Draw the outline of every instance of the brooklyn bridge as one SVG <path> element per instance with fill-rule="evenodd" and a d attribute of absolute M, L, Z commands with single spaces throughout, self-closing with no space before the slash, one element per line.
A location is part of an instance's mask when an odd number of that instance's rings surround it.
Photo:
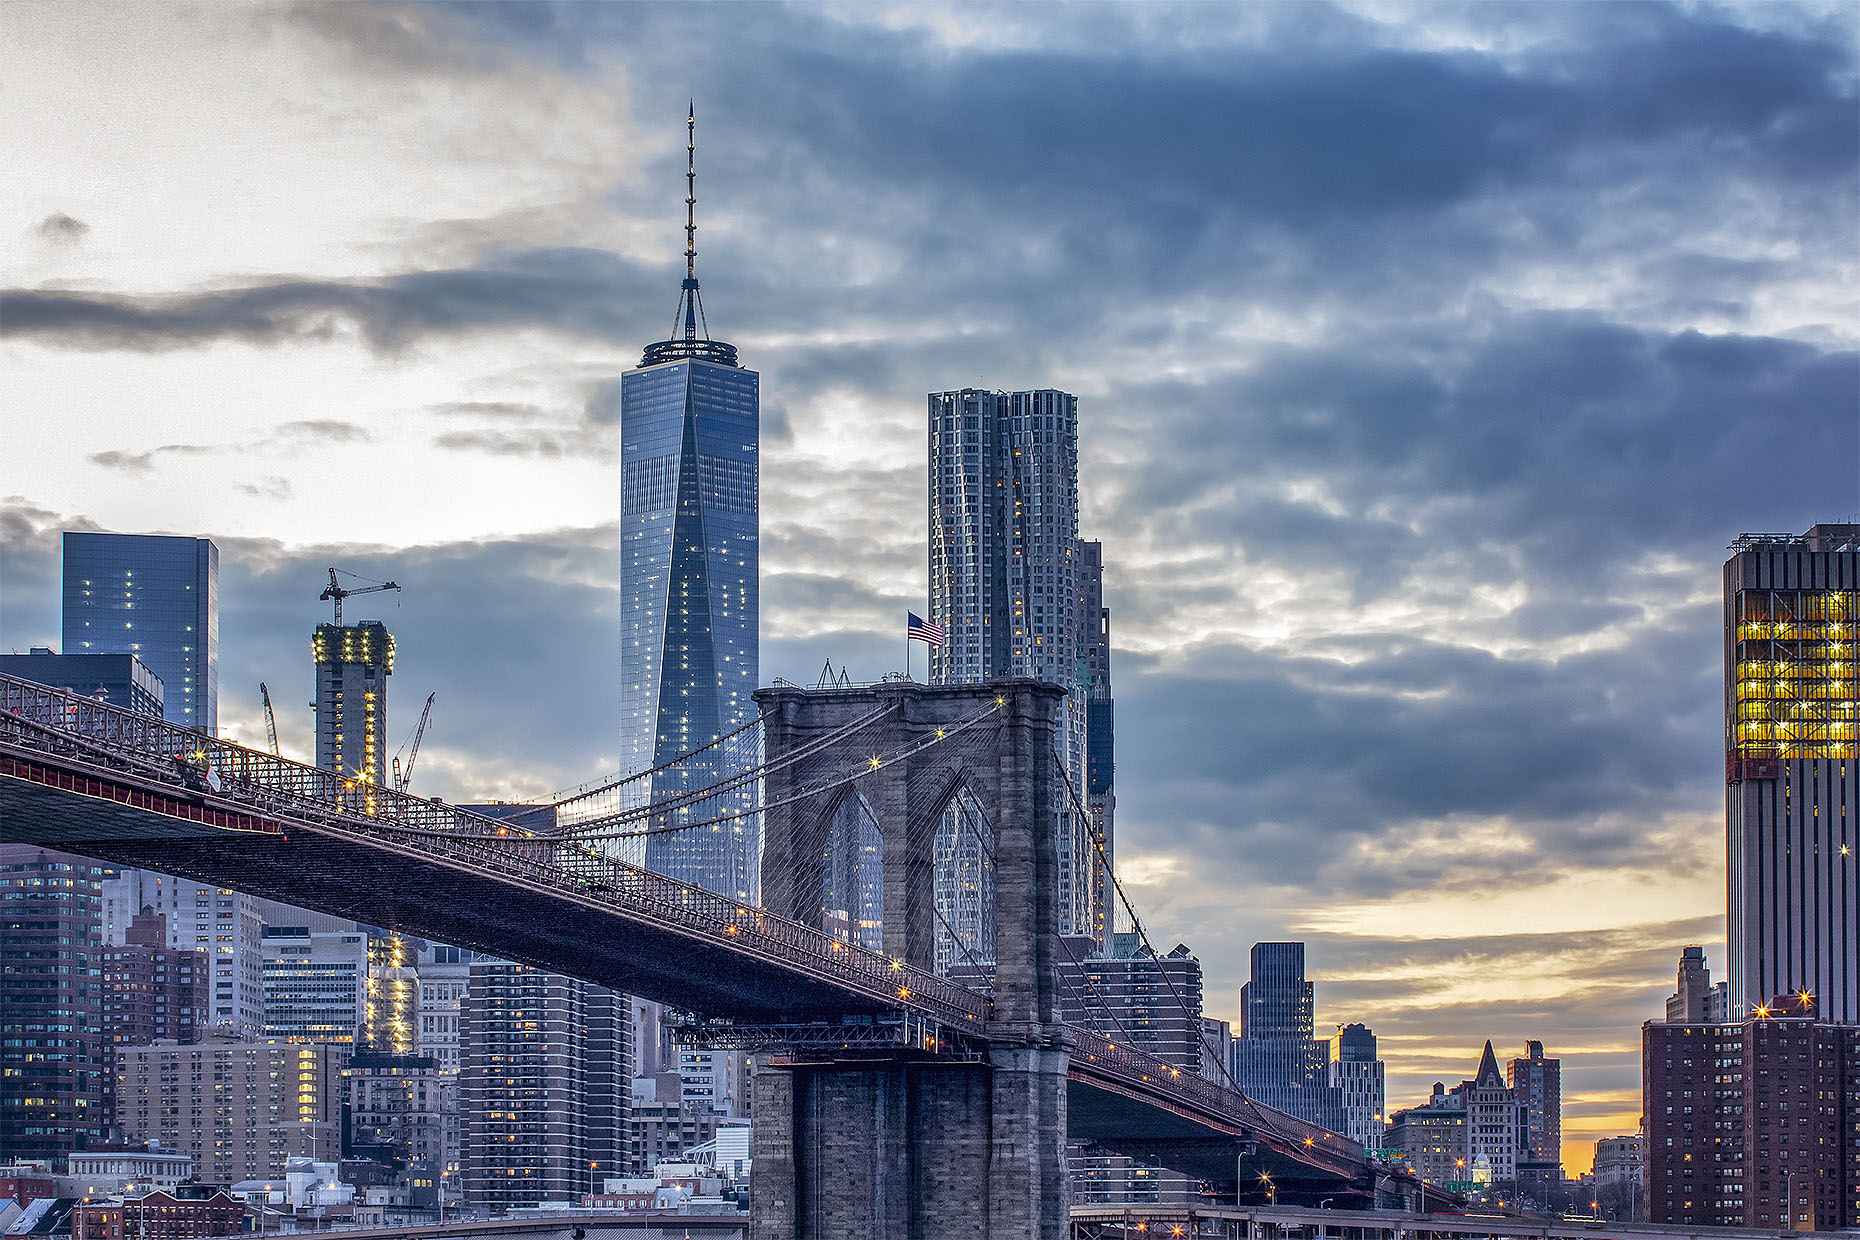
<path fill-rule="evenodd" d="M 690 1014 L 686 1036 L 754 1052 L 752 1234 L 760 1240 L 887 1235 L 1059 1240 L 1068 1230 L 1067 1142 L 1080 1142 L 1184 1172 L 1236 1202 L 1242 1181 L 1269 1176 L 1279 1202 L 1426 1209 L 1427 1188 L 1367 1157 L 1356 1143 L 1136 1050 L 1117 1030 L 1063 1022 L 1057 830 L 1084 810 L 1071 795 L 1055 749 L 1064 692 L 1028 679 L 949 687 L 898 681 L 863 687 L 760 689 L 751 761 L 701 789 L 625 805 L 615 788 L 641 778 L 599 782 L 525 817 L 499 820 L 320 769 L 26 681 L 0 676 L 0 837 L 212 883 L 517 961 L 640 996 Z M 972 989 L 935 970 L 934 824 L 960 793 L 986 813 L 996 897 L 990 984 Z M 760 901 L 741 901 L 658 875 L 623 859 L 623 842 L 655 832 L 708 829 L 754 816 L 762 835 Z M 820 925 L 832 821 L 854 798 L 882 840 L 882 951 L 847 941 Z"/>

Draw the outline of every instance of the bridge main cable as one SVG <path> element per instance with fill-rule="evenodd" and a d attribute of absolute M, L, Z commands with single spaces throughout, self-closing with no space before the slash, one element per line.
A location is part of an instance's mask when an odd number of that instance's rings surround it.
<path fill-rule="evenodd" d="M 1161 959 L 1148 935 L 1136 910 L 1104 850 L 1102 839 L 1097 832 L 1090 830 L 1091 820 L 1070 780 L 1064 780 L 1074 810 L 1086 828 L 1099 861 L 1104 867 L 1140 941 L 1158 963 L 1158 969 L 1178 1007 L 1188 1022 L 1196 1023 L 1197 1014 L 1191 1011 L 1167 969 L 1161 967 Z M 1259 1106 L 1239 1085 L 1223 1055 L 1220 1062 L 1222 1074 L 1231 1092 L 1236 1095 L 1257 1124 L 1282 1140 L 1298 1140 L 1284 1132 L 1271 1116 L 1264 1114 Z M 1055 747 L 1053 754 L 1056 761 L 1060 760 Z"/>
<path fill-rule="evenodd" d="M 997 714 L 1001 707 L 997 704 L 967 719 L 939 730 L 937 734 L 886 756 L 873 755 L 863 767 L 764 804 L 686 823 L 622 830 L 607 829 L 603 825 L 611 819 L 598 820 L 599 829 L 590 831 L 577 826 L 564 834 L 578 840 L 637 838 L 685 831 L 735 821 L 758 813 L 803 801 L 853 784 L 859 779 L 949 741 Z M 627 822 L 651 816 L 682 803 L 715 795 L 715 789 L 730 790 L 720 784 L 627 813 Z M 821 745 L 849 734 L 858 728 L 850 726 L 820 740 Z M 793 762 L 781 761 L 758 767 L 756 773 L 782 769 Z M 868 716 L 858 724 L 864 726 L 873 720 Z M 808 753 L 816 751 L 819 745 L 809 745 Z M 797 760 L 806 756 L 797 749 Z"/>
<path fill-rule="evenodd" d="M 599 838 L 588 833 L 590 828 L 602 827 L 608 824 L 632 822 L 662 814 L 745 787 L 770 772 L 784 769 L 876 722 L 896 708 L 887 704 L 831 733 L 799 747 L 773 761 L 763 761 L 704 787 L 575 823 L 557 830 L 556 834 L 581 838 Z M 714 746 L 714 742 L 687 755 L 675 758 L 623 783 L 675 767 Z M 729 734 L 733 736 L 747 730 L 747 726 Z M 762 722 L 759 715 L 754 725 Z"/>

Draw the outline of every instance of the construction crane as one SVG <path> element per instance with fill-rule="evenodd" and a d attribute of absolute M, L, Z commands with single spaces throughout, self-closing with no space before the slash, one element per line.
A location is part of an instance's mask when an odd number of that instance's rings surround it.
<path fill-rule="evenodd" d="M 418 724 L 410 743 L 410 749 L 404 770 L 398 753 L 394 756 L 392 764 L 394 789 L 398 792 L 405 792 L 412 775 L 413 769 L 436 696 L 436 692 L 429 695 Z"/>
<path fill-rule="evenodd" d="M 274 756 L 281 757 L 281 753 L 273 708 L 266 683 L 262 681 L 260 687 L 268 739 L 270 748 Z"/>
<path fill-rule="evenodd" d="M 342 623 L 342 603 L 344 599 L 353 596 L 391 590 L 397 591 L 401 589 L 394 581 L 379 582 L 353 589 L 339 586 L 337 569 L 329 567 L 329 584 L 319 597 L 319 601 L 333 601 L 334 623 L 339 628 Z M 343 574 L 362 580 L 370 580 L 344 570 Z"/>

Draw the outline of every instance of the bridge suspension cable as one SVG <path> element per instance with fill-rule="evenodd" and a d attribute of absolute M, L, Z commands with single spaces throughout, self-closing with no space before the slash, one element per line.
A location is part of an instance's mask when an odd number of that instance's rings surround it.
<path fill-rule="evenodd" d="M 1186 1022 L 1193 1024 L 1196 1037 L 1200 1038 L 1199 1015 L 1192 1011 L 1166 968 L 1162 967 L 1163 957 L 1158 953 L 1106 853 L 1099 833 L 1091 829 L 1091 820 L 1070 780 L 1065 780 L 1070 802 L 1086 829 L 1099 863 L 1103 866 L 1140 942 L 1158 964 L 1158 970 Z M 1219 1060 L 1222 1075 L 1231 1089 L 1240 1096 L 1255 1117 L 1263 1120 L 1255 1103 L 1238 1084 L 1224 1053 Z M 1060 761 L 1056 747 L 1052 752 L 1056 761 Z"/>
<path fill-rule="evenodd" d="M 805 747 L 807 752 L 796 751 L 708 787 L 595 821 L 591 829 L 578 824 L 553 835 L 522 828 L 521 839 L 558 839 L 568 842 L 635 839 L 684 832 L 736 821 L 828 793 L 948 741 L 997 715 L 1000 705 L 992 705 L 976 715 L 940 730 L 937 734 L 883 757 L 875 755 L 862 767 L 772 801 L 690 821 L 637 827 L 624 825 L 655 816 L 742 786 L 750 780 L 791 765 L 823 746 L 868 725 L 886 711 L 876 712 Z M 428 829 L 381 823 L 383 829 L 415 835 L 445 834 Z M 502 820 L 496 825 L 509 826 L 509 820 Z"/>
<path fill-rule="evenodd" d="M 977 959 L 964 940 L 949 923 L 933 895 L 931 909 L 942 929 L 955 943 L 979 977 L 985 977 L 992 989 L 995 974 Z M 881 827 L 875 814 L 864 798 L 855 792 L 854 797 L 862 813 L 875 829 Z"/>
<path fill-rule="evenodd" d="M 606 838 L 624 838 L 665 833 L 666 828 L 630 832 L 607 830 L 610 827 L 660 816 L 697 803 L 749 787 L 769 773 L 787 768 L 873 724 L 896 708 L 888 704 L 844 726 L 792 750 L 776 759 L 759 761 L 705 786 L 575 823 L 557 833 L 579 839 Z M 759 811 L 752 807 L 716 819 L 677 828 L 683 829 L 746 817 Z M 676 759 L 653 769 L 663 771 L 680 765 L 684 760 Z M 738 735 L 747 729 L 739 729 L 731 735 Z"/>
<path fill-rule="evenodd" d="M 598 823 L 594 831 L 575 826 L 571 837 L 577 840 L 636 838 L 691 830 L 737 820 L 814 797 L 854 784 L 857 780 L 947 742 L 998 714 L 1000 705 L 992 705 L 980 713 L 940 730 L 934 735 L 885 756 L 874 755 L 860 768 L 761 805 L 684 823 L 620 829 L 606 825 L 616 820 L 631 822 L 675 809 L 680 805 L 738 787 L 746 780 L 737 778 L 635 810 Z M 870 715 L 859 722 L 746 773 L 751 778 L 789 766 L 873 721 Z"/>
<path fill-rule="evenodd" d="M 677 766 L 731 741 L 740 735 L 761 725 L 763 717 L 759 714 L 740 726 L 722 734 L 709 742 L 648 769 L 630 774 L 617 774 L 601 776 L 570 788 L 552 793 L 537 809 L 551 808 L 559 811 L 567 806 L 611 792 Z"/>

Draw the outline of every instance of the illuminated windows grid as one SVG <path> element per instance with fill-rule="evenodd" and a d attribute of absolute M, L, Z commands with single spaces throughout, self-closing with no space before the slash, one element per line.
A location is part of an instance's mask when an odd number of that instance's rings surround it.
<path fill-rule="evenodd" d="M 163 681 L 165 719 L 212 732 L 217 732 L 218 601 L 218 550 L 209 539 L 171 536 L 68 532 L 63 535 L 62 622 L 63 653 L 133 653 Z"/>

